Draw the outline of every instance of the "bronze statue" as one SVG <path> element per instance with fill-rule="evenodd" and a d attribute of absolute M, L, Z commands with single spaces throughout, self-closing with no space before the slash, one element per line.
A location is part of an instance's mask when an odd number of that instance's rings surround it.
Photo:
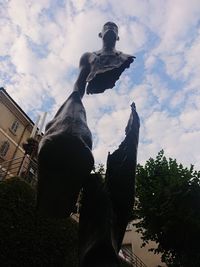
<path fill-rule="evenodd" d="M 130 55 L 125 54 L 115 49 L 116 41 L 119 40 L 118 32 L 118 28 L 116 24 L 112 22 L 107 22 L 103 27 L 102 31 L 99 35 L 103 42 L 103 46 L 101 50 L 95 52 L 83 54 L 80 60 L 80 71 L 79 76 L 76 82 L 74 87 L 74 91 L 79 91 L 82 97 L 85 91 L 86 83 L 88 84 L 86 89 L 88 94 L 102 93 L 107 89 L 114 87 L 115 83 L 119 78 L 121 74 L 126 68 L 128 68 L 133 61 L 135 57 Z"/>
<path fill-rule="evenodd" d="M 92 175 L 91 171 L 94 165 L 94 161 L 92 153 L 92 136 L 87 124 L 85 109 L 81 100 L 86 90 L 88 94 L 102 93 L 107 89 L 114 87 L 116 81 L 124 70 L 130 66 L 135 57 L 123 53 L 115 49 L 116 40 L 119 40 L 117 24 L 108 21 L 103 27 L 102 31 L 98 36 L 102 38 L 103 44 L 102 49 L 96 52 L 88 53 L 83 54 L 80 60 L 80 71 L 72 93 L 57 112 L 53 120 L 48 123 L 46 127 L 44 136 L 39 146 L 38 159 L 39 172 L 37 206 L 38 211 L 44 215 L 53 217 L 62 218 L 68 216 L 73 212 L 79 192 L 83 187 L 83 194 L 82 207 L 80 215 L 80 267 L 86 267 L 93 266 L 95 267 L 118 266 L 118 254 L 134 201 L 134 184 L 139 128 L 139 119 L 133 103 L 132 110 L 126 130 L 126 135 L 125 139 L 114 153 L 108 156 L 107 164 L 106 179 L 104 184 L 97 175 Z"/>

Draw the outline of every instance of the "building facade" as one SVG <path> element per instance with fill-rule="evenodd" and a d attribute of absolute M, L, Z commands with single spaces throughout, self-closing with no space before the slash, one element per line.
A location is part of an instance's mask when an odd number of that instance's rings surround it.
<path fill-rule="evenodd" d="M 27 140 L 31 135 L 34 125 L 33 121 L 27 115 L 12 98 L 6 91 L 2 86 L 0 89 L 0 167 L 1 165 L 0 179 L 9 178 L 9 174 L 12 173 L 11 176 L 18 175 L 20 170 L 20 166 L 23 162 L 24 158 L 24 150 L 22 146 Z M 15 169 L 13 168 L 15 164 Z"/>
<path fill-rule="evenodd" d="M 129 223 L 125 235 L 124 234 L 123 244 L 122 248 L 128 249 L 129 250 L 139 258 L 147 267 L 167 267 L 165 263 L 161 262 L 161 255 L 157 254 L 152 253 L 154 252 L 149 251 L 150 248 L 155 248 L 157 247 L 155 243 L 156 242 L 149 242 L 145 247 L 141 247 L 143 242 L 141 238 L 141 234 L 136 232 L 136 228 L 131 224 L 133 223 Z"/>

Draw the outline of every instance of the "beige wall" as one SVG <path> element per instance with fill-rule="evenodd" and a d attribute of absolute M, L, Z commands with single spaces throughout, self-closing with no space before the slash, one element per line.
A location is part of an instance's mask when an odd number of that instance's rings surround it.
<path fill-rule="evenodd" d="M 38 181 L 36 176 L 37 172 L 37 167 L 36 158 L 32 159 L 27 155 L 25 157 L 22 144 L 26 142 L 30 137 L 34 124 L 31 120 L 16 103 L 6 91 L 2 88 L 0 88 L 0 148 L 2 148 L 2 144 L 8 141 L 9 145 L 9 149 L 5 155 L 0 154 L 0 180 L 7 179 L 17 175 L 24 177 L 27 181 L 33 185 Z M 13 130 L 12 127 L 14 122 L 18 121 L 18 127 Z M 41 139 L 42 135 L 36 135 L 35 137 L 38 141 Z"/>
<path fill-rule="evenodd" d="M 4 134 L 1 130 L 0 133 L 0 148 L 2 144 L 6 141 L 8 141 L 10 145 L 10 147 L 6 155 L 3 157 L 0 156 L 1 160 L 1 161 L 6 160 L 8 160 L 12 158 L 13 152 L 16 146 L 11 142 L 9 140 Z"/>
<path fill-rule="evenodd" d="M 9 100 L 9 105 L 4 103 L 4 100 L 0 99 L 0 115 L 1 113 L 0 120 L 0 147 L 6 141 L 8 141 L 10 145 L 9 149 L 5 156 L 0 156 L 0 162 L 11 160 L 11 159 L 21 157 L 24 155 L 24 151 L 22 147 L 22 145 L 30 136 L 33 125 L 31 123 L 22 112 L 18 110 L 16 106 L 14 105 L 10 99 L 6 99 L 7 103 Z M 13 123 L 17 120 L 19 123 L 19 125 L 16 132 L 13 132 L 11 128 Z"/>
<path fill-rule="evenodd" d="M 149 244 L 142 248 L 141 249 L 142 241 L 141 236 L 140 234 L 136 232 L 136 228 L 132 226 L 130 230 L 127 230 L 124 237 L 123 244 L 131 244 L 133 253 L 137 255 L 147 266 L 148 267 L 156 267 L 160 266 L 165 267 L 167 266 L 165 264 L 161 262 L 160 255 L 155 254 L 152 252 L 150 252 L 147 250 L 153 247 L 156 247 L 156 244 L 153 242 L 149 242 Z"/>
<path fill-rule="evenodd" d="M 17 143 L 19 142 L 20 138 L 23 133 L 26 126 L 21 120 L 21 119 L 14 114 L 14 111 L 9 110 L 3 103 L 0 103 L 0 114 L 2 114 L 2 116 L 0 118 L 0 128 L 7 134 Z M 19 126 L 16 132 L 15 134 L 11 129 L 11 127 L 13 123 L 16 119 L 19 123 Z M 29 135 L 31 134 L 30 130 L 26 129 L 25 134 L 25 138 L 22 139 L 26 139 L 31 136 Z M 27 122 L 28 125 L 31 125 L 29 124 L 31 123 Z"/>
<path fill-rule="evenodd" d="M 21 135 L 23 131 L 24 127 L 20 120 L 5 106 L 1 103 L 0 104 L 0 114 L 4 114 L 3 115 L 0 120 L 0 126 L 5 132 L 7 134 L 16 142 L 18 142 Z M 11 127 L 13 123 L 15 120 L 19 121 L 19 126 L 16 133 L 14 133 L 11 129 Z"/>

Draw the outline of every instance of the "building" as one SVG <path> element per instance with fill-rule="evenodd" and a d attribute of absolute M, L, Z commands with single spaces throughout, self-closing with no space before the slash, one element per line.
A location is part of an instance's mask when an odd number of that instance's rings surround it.
<path fill-rule="evenodd" d="M 155 242 L 149 242 L 149 244 L 144 247 L 141 247 L 143 242 L 141 238 L 141 234 L 136 232 L 136 228 L 130 223 L 128 224 L 126 232 L 124 236 L 122 248 L 123 248 L 125 252 L 128 251 L 135 255 L 148 267 L 166 267 L 166 264 L 161 262 L 161 257 L 159 254 L 155 254 L 152 252 L 148 250 L 151 248 L 155 248 L 156 246 Z M 128 260 L 129 259 L 129 255 L 127 255 Z M 126 255 L 124 255 L 125 257 L 126 259 Z"/>
<path fill-rule="evenodd" d="M 18 175 L 21 167 L 21 171 L 25 171 L 23 168 L 24 163 L 29 164 L 29 160 L 23 158 L 25 154 L 23 149 L 22 144 L 26 142 L 28 138 L 30 138 L 34 125 L 33 121 L 29 117 L 12 98 L 6 91 L 2 86 L 0 89 L 0 179 L 8 178 L 12 176 Z M 35 172 L 31 168 L 30 171 Z"/>

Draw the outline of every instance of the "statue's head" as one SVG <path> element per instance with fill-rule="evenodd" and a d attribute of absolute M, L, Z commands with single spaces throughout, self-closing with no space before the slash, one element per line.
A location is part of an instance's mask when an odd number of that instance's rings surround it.
<path fill-rule="evenodd" d="M 103 40 L 108 39 L 115 41 L 113 40 L 119 40 L 118 31 L 118 26 L 113 22 L 108 22 L 106 23 L 105 23 L 102 29 L 101 33 L 99 33 L 99 37 L 103 39 Z"/>

